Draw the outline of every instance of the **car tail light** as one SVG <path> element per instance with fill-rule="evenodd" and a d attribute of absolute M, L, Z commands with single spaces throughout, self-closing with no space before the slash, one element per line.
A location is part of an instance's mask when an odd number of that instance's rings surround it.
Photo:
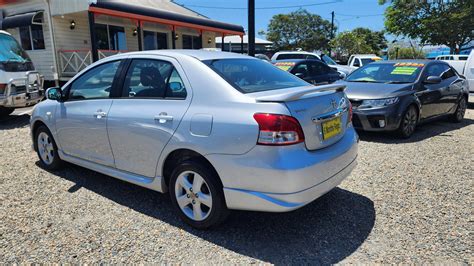
<path fill-rule="evenodd" d="M 8 84 L 1 84 L 0 82 L 0 95 L 3 95 L 5 93 L 5 89 L 7 85 Z"/>
<path fill-rule="evenodd" d="M 348 100 L 349 104 L 348 118 L 347 122 L 348 120 L 347 124 L 348 123 L 352 122 L 353 112 L 352 102 L 351 104 Z"/>
<path fill-rule="evenodd" d="M 289 145 L 304 142 L 304 134 L 300 124 L 295 118 L 290 116 L 277 114 L 257 113 L 254 114 L 254 118 L 257 122 L 259 126 L 259 136 L 257 144 L 266 145 Z"/>

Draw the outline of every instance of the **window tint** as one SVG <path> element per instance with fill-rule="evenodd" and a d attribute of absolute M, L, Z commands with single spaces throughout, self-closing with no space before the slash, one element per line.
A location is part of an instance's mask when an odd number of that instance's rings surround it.
<path fill-rule="evenodd" d="M 307 86 L 308 83 L 291 74 L 261 60 L 255 59 L 220 59 L 216 60 L 208 60 L 202 61 L 217 73 L 236 89 L 243 93 L 251 93 L 255 92 L 275 90 L 294 87 Z"/>
<path fill-rule="evenodd" d="M 294 68 L 291 72 L 294 74 L 300 73 L 306 76 L 309 74 L 309 68 L 307 63 L 302 63 L 300 64 L 299 64 L 295 67 Z"/>
<path fill-rule="evenodd" d="M 111 89 L 115 75 L 121 61 L 115 61 L 113 62 L 105 63 L 94 68 L 90 70 L 81 76 L 72 83 L 69 90 L 68 100 L 74 100 L 97 99 L 108 98 L 110 94 Z"/>
<path fill-rule="evenodd" d="M 167 98 L 182 99 L 186 98 L 187 93 L 183 82 L 178 73 L 171 63 L 158 60 L 152 60 L 140 59 L 138 60 L 133 60 L 129 68 L 124 85 L 124 97 L 151 98 Z"/>
<path fill-rule="evenodd" d="M 20 41 L 23 49 L 28 50 L 36 50 L 45 49 L 45 45 L 43 33 L 43 29 L 41 25 L 32 25 L 30 26 L 24 26 L 19 28 L 20 36 Z"/>
<path fill-rule="evenodd" d="M 312 65 L 311 71 L 311 75 L 322 75 L 326 74 L 330 72 L 330 68 L 324 64 L 322 63 L 314 63 L 310 64 Z"/>
<path fill-rule="evenodd" d="M 466 61 L 468 58 L 468 56 L 459 56 L 459 60 Z"/>
<path fill-rule="evenodd" d="M 442 74 L 450 69 L 448 65 L 437 63 L 439 64 L 433 64 L 427 67 L 426 76 L 435 76 L 440 77 L 444 79 L 442 76 Z"/>
<path fill-rule="evenodd" d="M 444 81 L 444 79 L 448 79 L 454 76 L 456 76 L 455 72 L 451 67 L 447 67 L 447 68 L 441 75 L 441 77 Z"/>

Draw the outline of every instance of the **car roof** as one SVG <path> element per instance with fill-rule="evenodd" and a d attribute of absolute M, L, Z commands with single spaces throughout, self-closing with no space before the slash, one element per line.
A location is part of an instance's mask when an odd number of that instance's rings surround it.
<path fill-rule="evenodd" d="M 274 62 L 276 63 L 285 62 L 292 62 L 297 63 L 307 61 L 311 62 L 315 62 L 324 63 L 321 60 L 317 59 L 284 59 L 280 60 Z"/>
<path fill-rule="evenodd" d="M 304 51 L 280 51 L 275 54 L 307 54 L 316 55 L 318 54 L 310 52 Z"/>
<path fill-rule="evenodd" d="M 377 61 L 370 64 L 372 64 L 376 63 L 377 64 L 385 64 L 402 63 L 417 63 L 428 64 L 434 62 L 445 63 L 445 62 L 438 60 L 419 59 L 399 59 L 395 60 L 385 60 Z"/>
<path fill-rule="evenodd" d="M 195 58 L 201 61 L 205 60 L 224 59 L 257 59 L 247 55 L 234 53 L 230 52 L 212 51 L 201 50 L 181 49 L 164 49 L 162 50 L 150 50 L 135 52 L 126 53 L 125 55 L 157 55 L 175 57 L 183 57 L 181 56 L 191 57 Z"/>
<path fill-rule="evenodd" d="M 374 54 L 354 54 L 351 56 L 362 58 L 370 58 L 375 57 L 380 58 L 380 57 Z"/>

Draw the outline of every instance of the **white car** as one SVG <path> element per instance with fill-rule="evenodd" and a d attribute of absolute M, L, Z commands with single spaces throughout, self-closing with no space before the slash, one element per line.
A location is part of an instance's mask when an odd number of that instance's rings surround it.
<path fill-rule="evenodd" d="M 353 54 L 355 55 L 351 55 L 348 61 L 348 65 L 352 70 L 352 71 L 358 68 L 373 62 L 382 60 L 383 59 L 379 57 L 374 54 Z"/>
<path fill-rule="evenodd" d="M 437 60 L 455 60 L 466 61 L 468 59 L 468 55 L 457 55 L 453 54 L 451 55 L 440 55 L 435 58 Z"/>
<path fill-rule="evenodd" d="M 333 59 L 326 55 L 321 55 L 321 56 L 315 53 L 312 53 L 304 51 L 282 51 L 274 54 L 271 59 L 272 62 L 283 60 L 294 59 L 315 59 L 320 60 L 324 62 L 331 67 L 336 69 L 343 77 L 347 76 L 352 70 L 352 69 L 346 66 L 340 65 L 336 63 Z"/>

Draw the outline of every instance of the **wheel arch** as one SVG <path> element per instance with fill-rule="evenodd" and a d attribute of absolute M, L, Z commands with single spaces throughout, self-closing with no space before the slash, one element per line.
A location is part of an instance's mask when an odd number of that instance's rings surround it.
<path fill-rule="evenodd" d="M 36 133 L 39 127 L 44 126 L 51 132 L 51 131 L 47 125 L 46 123 L 39 119 L 35 121 L 34 121 L 31 127 L 31 134 L 33 145 L 34 150 L 37 151 L 37 144 L 35 140 Z M 53 137 L 54 139 L 54 136 Z"/>
<path fill-rule="evenodd" d="M 180 148 L 172 151 L 167 155 L 163 163 L 162 169 L 162 186 L 163 192 L 168 191 L 169 183 L 172 173 L 176 166 L 180 163 L 187 160 L 191 160 L 196 161 L 206 166 L 218 176 L 219 181 L 222 186 L 222 182 L 216 170 L 210 162 L 210 161 L 205 158 L 202 154 L 193 150 L 184 148 Z"/>

